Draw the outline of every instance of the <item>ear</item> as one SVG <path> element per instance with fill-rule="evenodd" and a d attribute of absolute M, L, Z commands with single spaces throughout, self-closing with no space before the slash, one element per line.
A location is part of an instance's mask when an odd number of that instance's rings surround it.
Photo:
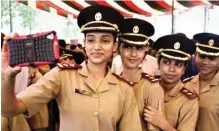
<path fill-rule="evenodd" d="M 116 41 L 113 46 L 113 52 L 116 52 L 118 48 L 118 41 Z"/>

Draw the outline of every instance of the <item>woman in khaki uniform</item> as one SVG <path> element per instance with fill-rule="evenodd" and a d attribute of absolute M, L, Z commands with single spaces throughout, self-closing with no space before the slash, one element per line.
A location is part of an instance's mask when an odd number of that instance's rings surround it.
<path fill-rule="evenodd" d="M 29 126 L 31 129 L 31 131 L 46 131 L 49 126 L 49 114 L 47 104 L 45 104 L 36 114 L 29 118 L 26 118 L 27 121 Z M 30 66 L 28 67 L 29 77 L 28 85 L 35 84 L 44 74 L 38 70 L 41 69 L 47 69 L 48 66 L 46 65 L 42 65 L 37 67 Z"/>
<path fill-rule="evenodd" d="M 26 120 L 24 115 L 22 114 L 15 116 L 10 118 L 1 116 L 1 131 L 31 131 L 31 130 Z"/>
<path fill-rule="evenodd" d="M 194 40 L 198 42 L 196 43 L 197 47 L 196 50 L 197 52 L 195 62 L 200 72 L 199 74 L 192 78 L 185 80 L 185 84 L 196 92 L 199 96 L 199 114 L 196 131 L 219 131 L 219 70 L 218 72 L 219 66 L 219 35 L 215 34 L 207 33 L 200 33 L 193 36 Z"/>
<path fill-rule="evenodd" d="M 122 73 L 118 75 L 129 80 L 129 82 L 133 87 L 138 105 L 139 110 L 142 124 L 143 131 L 151 131 L 160 130 L 160 129 L 145 121 L 144 122 L 143 111 L 145 106 L 151 106 L 155 108 L 159 107 L 158 106 L 159 100 L 163 101 L 163 95 L 164 93 L 162 88 L 159 84 L 159 80 L 152 77 L 146 73 L 143 73 L 143 72 L 142 68 L 139 68 L 140 63 L 141 64 L 145 57 L 146 53 L 146 47 L 148 43 L 149 37 L 153 35 L 154 33 L 154 29 L 153 25 L 152 25 L 146 21 L 138 19 L 130 18 L 129 19 L 125 19 L 119 27 L 120 27 L 119 47 L 119 52 L 121 56 L 123 69 Z"/>
<path fill-rule="evenodd" d="M 158 110 L 153 108 L 154 107 L 148 106 L 145 110 L 145 120 L 157 126 L 164 131 L 195 131 L 195 128 L 198 116 L 198 99 L 197 95 L 186 88 L 183 84 L 180 79 L 186 67 L 187 63 L 191 56 L 195 51 L 195 45 L 193 41 L 183 36 L 177 35 L 168 35 L 160 38 L 155 42 L 155 44 L 159 50 L 158 55 L 158 63 L 160 71 L 160 84 L 163 88 L 165 93 L 164 96 L 164 112 L 162 106 L 163 105 L 160 101 Z"/>
<path fill-rule="evenodd" d="M 44 105 L 52 99 L 56 98 L 60 111 L 60 131 L 126 131 L 141 131 L 141 125 L 136 101 L 133 90 L 129 85 L 118 79 L 112 74 L 107 66 L 108 61 L 111 59 L 113 52 L 117 50 L 116 39 L 118 31 L 118 23 L 123 20 L 123 16 L 112 8 L 96 5 L 98 6 L 89 6 L 81 11 L 78 17 L 78 24 L 81 28 L 83 33 L 85 33 L 85 49 L 88 56 L 88 61 L 83 63 L 81 66 L 68 65 L 66 64 L 60 65 L 43 76 L 37 83 L 32 85 L 16 97 L 12 94 L 13 88 L 13 78 L 20 69 L 19 67 L 11 68 L 13 67 L 8 66 L 6 40 L 4 43 L 2 57 L 2 73 L 3 78 L 2 83 L 2 115 L 11 116 L 22 113 L 28 116 L 31 116 L 37 112 Z"/>

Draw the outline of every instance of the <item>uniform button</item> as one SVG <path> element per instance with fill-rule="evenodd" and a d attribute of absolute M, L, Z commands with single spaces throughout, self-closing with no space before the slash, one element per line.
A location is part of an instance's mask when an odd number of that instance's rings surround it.
<path fill-rule="evenodd" d="M 94 98 L 98 98 L 98 95 L 97 94 L 93 94 L 93 95 Z"/>
<path fill-rule="evenodd" d="M 93 112 L 93 115 L 96 116 L 98 115 L 98 112 Z"/>

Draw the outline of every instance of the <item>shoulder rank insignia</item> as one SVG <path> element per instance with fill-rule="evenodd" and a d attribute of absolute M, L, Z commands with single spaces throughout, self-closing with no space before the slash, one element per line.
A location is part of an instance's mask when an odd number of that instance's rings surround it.
<path fill-rule="evenodd" d="M 199 96 L 195 93 L 187 89 L 188 88 L 183 87 L 180 91 L 180 92 L 190 99 L 194 99 L 195 98 Z"/>
<path fill-rule="evenodd" d="M 127 83 L 132 86 L 134 85 L 134 82 L 130 81 L 127 79 L 121 76 L 114 73 L 112 73 L 113 75 L 117 77 L 117 79 L 124 81 L 126 83 Z"/>
<path fill-rule="evenodd" d="M 64 64 L 58 63 L 56 64 L 59 69 L 78 69 L 82 68 L 82 66 L 77 64 L 73 65 L 75 64 Z"/>
<path fill-rule="evenodd" d="M 191 81 L 195 76 L 191 76 L 193 77 L 186 78 L 183 80 L 183 84 L 184 83 Z"/>
<path fill-rule="evenodd" d="M 160 81 L 160 79 L 152 76 L 150 74 L 146 73 L 142 73 L 142 77 L 147 79 L 151 82 L 153 83 L 156 82 Z"/>

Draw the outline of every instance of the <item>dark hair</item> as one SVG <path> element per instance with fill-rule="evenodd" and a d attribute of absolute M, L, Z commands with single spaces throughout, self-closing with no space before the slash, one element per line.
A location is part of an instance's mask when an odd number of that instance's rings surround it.
<path fill-rule="evenodd" d="M 70 44 L 70 49 L 75 49 L 77 46 L 73 44 L 71 46 Z"/>
<path fill-rule="evenodd" d="M 158 55 L 158 56 L 157 60 L 158 64 L 159 65 L 162 58 L 168 58 L 161 55 Z M 188 65 L 189 60 L 185 61 L 177 60 L 180 61 L 183 63 L 184 63 L 185 67 Z"/>
<path fill-rule="evenodd" d="M 79 48 L 83 48 L 82 45 L 83 44 L 77 44 L 78 49 Z"/>
<path fill-rule="evenodd" d="M 117 33 L 115 33 L 111 32 L 113 36 L 114 40 L 114 44 L 116 42 L 117 38 L 118 34 L 117 36 Z M 86 34 L 89 32 L 84 33 L 85 40 L 86 38 Z M 100 32 L 107 32 L 105 31 L 97 31 Z"/>

